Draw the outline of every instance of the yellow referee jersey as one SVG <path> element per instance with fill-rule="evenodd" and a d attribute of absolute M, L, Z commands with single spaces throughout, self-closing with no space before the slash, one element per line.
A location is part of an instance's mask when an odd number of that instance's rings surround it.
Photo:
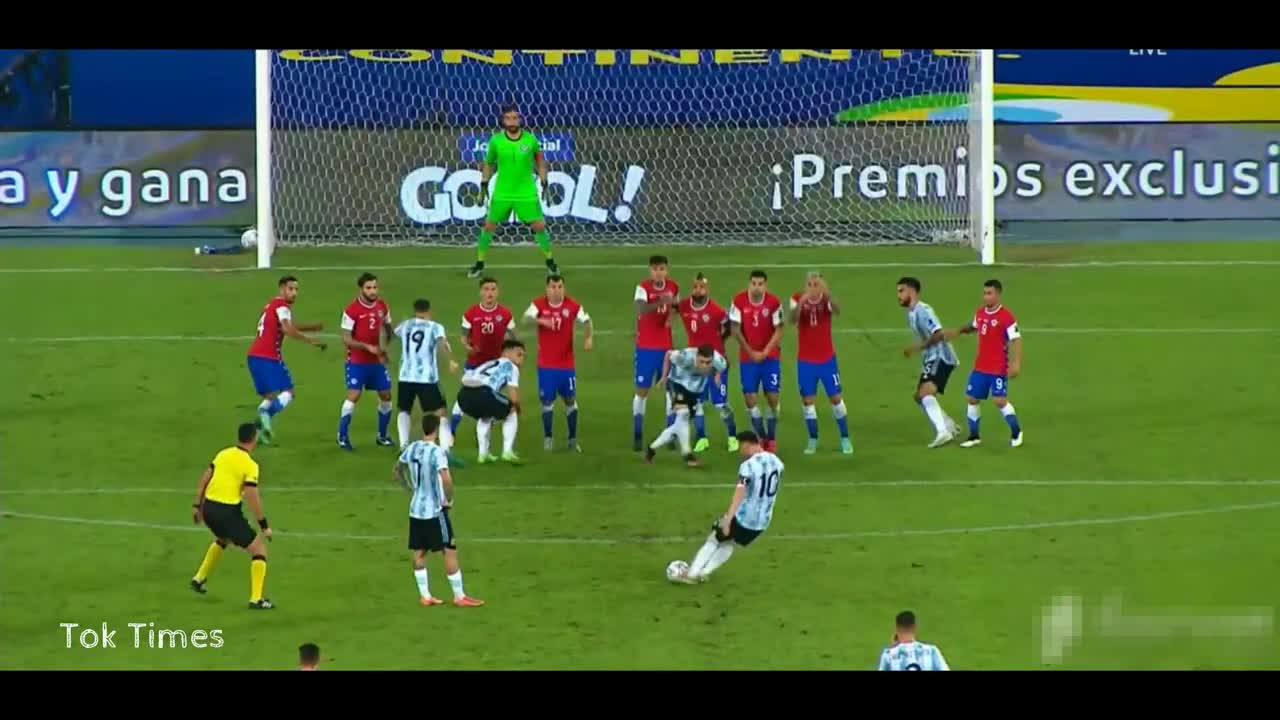
<path fill-rule="evenodd" d="M 212 461 L 213 475 L 206 489 L 205 498 L 220 503 L 235 505 L 241 503 L 241 494 L 245 485 L 258 486 L 259 466 L 249 453 L 236 445 L 220 451 Z"/>

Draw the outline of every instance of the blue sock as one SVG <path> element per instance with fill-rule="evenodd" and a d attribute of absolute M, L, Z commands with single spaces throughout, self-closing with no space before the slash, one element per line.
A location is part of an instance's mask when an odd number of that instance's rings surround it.
<path fill-rule="evenodd" d="M 270 416 L 274 416 L 285 408 L 284 406 L 278 398 L 273 398 L 266 412 Z"/>
<path fill-rule="evenodd" d="M 701 413 L 695 413 L 693 417 L 693 423 L 695 430 L 697 441 L 706 438 L 705 416 Z"/>
<path fill-rule="evenodd" d="M 545 439 L 553 437 L 553 408 L 550 406 L 543 406 L 541 415 Z"/>
<path fill-rule="evenodd" d="M 752 428 L 759 437 L 763 438 L 767 437 L 765 431 L 763 419 L 759 413 L 758 408 L 752 408 L 750 412 Z"/>
<path fill-rule="evenodd" d="M 726 406 L 721 408 L 722 418 L 725 424 L 727 432 L 730 437 L 735 437 L 737 434 L 736 420 L 732 410 Z"/>
<path fill-rule="evenodd" d="M 766 421 L 766 435 L 768 439 L 772 440 L 776 438 L 777 419 L 776 414 L 770 414 Z M 816 424 L 815 429 L 816 431 Z"/>
<path fill-rule="evenodd" d="M 450 429 L 452 434 L 456 435 L 463 417 L 461 413 L 451 414 L 450 421 Z"/>
<path fill-rule="evenodd" d="M 847 416 L 847 408 L 842 398 L 839 403 L 833 404 L 832 411 L 837 423 L 840 434 L 843 439 L 849 439 L 849 434 Z M 816 417 L 816 409 L 815 411 L 815 419 Z"/>
<path fill-rule="evenodd" d="M 668 413 L 666 417 L 666 427 L 669 427 L 673 425 L 675 420 L 675 413 Z"/>
<path fill-rule="evenodd" d="M 390 401 L 380 403 L 378 410 L 378 438 L 386 438 L 392 415 L 392 405 Z"/>
<path fill-rule="evenodd" d="M 339 438 L 345 439 L 349 438 L 349 431 L 355 407 L 355 403 L 347 400 L 343 402 L 338 429 L 338 434 Z"/>
<path fill-rule="evenodd" d="M 1012 404 L 1007 404 L 1002 409 L 1002 413 L 1006 422 L 1009 426 L 1013 437 L 1016 437 L 1021 434 L 1021 428 Z"/>
<path fill-rule="evenodd" d="M 578 419 L 578 410 L 576 403 L 568 407 L 566 415 L 568 430 L 568 439 L 572 441 L 576 439 L 577 435 Z"/>

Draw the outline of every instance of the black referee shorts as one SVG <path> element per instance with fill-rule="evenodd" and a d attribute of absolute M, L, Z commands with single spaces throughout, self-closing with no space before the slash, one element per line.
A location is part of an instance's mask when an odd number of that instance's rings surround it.
<path fill-rule="evenodd" d="M 230 504 L 213 501 L 206 498 L 202 504 L 202 515 L 205 524 L 216 538 L 231 542 L 240 547 L 246 547 L 252 543 L 258 534 L 243 516 L 241 504 Z"/>

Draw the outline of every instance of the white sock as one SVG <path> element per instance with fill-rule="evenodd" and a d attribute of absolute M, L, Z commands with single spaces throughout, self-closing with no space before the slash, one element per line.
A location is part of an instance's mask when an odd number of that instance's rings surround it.
<path fill-rule="evenodd" d="M 648 446 L 652 449 L 657 450 L 665 446 L 674 437 L 676 437 L 677 429 L 677 423 L 674 423 L 670 426 L 665 426 L 663 430 L 655 440 Z"/>
<path fill-rule="evenodd" d="M 273 401 L 265 398 L 260 404 L 258 408 L 260 414 L 267 413 Z"/>
<path fill-rule="evenodd" d="M 981 415 L 980 406 L 976 404 L 967 405 L 966 415 L 969 420 L 978 421 Z"/>
<path fill-rule="evenodd" d="M 380 401 L 378 407 L 378 413 L 383 415 L 388 414 L 392 411 L 392 402 L 388 400 L 389 401 Z"/>
<path fill-rule="evenodd" d="M 833 415 L 837 420 L 847 416 L 847 409 L 844 401 L 842 399 L 839 403 L 832 406 Z"/>
<path fill-rule="evenodd" d="M 695 410 L 695 415 L 699 417 L 704 417 L 704 412 L 703 405 L 700 403 Z"/>
<path fill-rule="evenodd" d="M 489 456 L 490 442 L 490 432 L 493 421 L 490 419 L 477 420 L 476 430 L 478 453 L 480 457 Z"/>
<path fill-rule="evenodd" d="M 456 573 L 446 576 L 449 582 L 455 599 L 461 598 L 465 596 L 463 585 L 462 571 L 459 569 Z"/>
<path fill-rule="evenodd" d="M 423 599 L 430 598 L 428 575 L 426 568 L 414 569 L 414 574 L 420 595 Z"/>
<path fill-rule="evenodd" d="M 647 397 L 642 397 L 636 394 L 633 398 L 632 408 L 633 416 L 638 415 L 643 416 L 645 413 L 645 409 Z"/>
<path fill-rule="evenodd" d="M 735 545 L 731 540 L 720 544 L 712 554 L 701 575 L 709 576 L 716 570 L 728 561 L 734 551 Z"/>
<path fill-rule="evenodd" d="M 726 404 L 717 406 L 721 416 L 722 420 L 727 420 L 733 416 L 733 409 Z"/>
<path fill-rule="evenodd" d="M 697 552 L 690 566 L 689 573 L 690 577 L 695 577 L 701 574 L 709 561 L 714 551 L 719 547 L 714 530 L 707 538 L 703 545 Z"/>
<path fill-rule="evenodd" d="M 503 441 L 503 453 L 514 453 L 514 448 L 518 426 L 518 415 L 513 409 L 507 416 L 502 425 Z"/>
<path fill-rule="evenodd" d="M 816 407 L 812 405 L 804 405 L 802 412 L 803 417 L 807 420 L 812 419 L 817 420 L 817 414 Z"/>
<path fill-rule="evenodd" d="M 682 454 L 687 455 L 692 452 L 690 442 L 690 411 L 686 408 L 681 408 L 676 411 L 676 416 L 673 425 L 677 439 L 678 439 Z"/>
<path fill-rule="evenodd" d="M 1016 414 L 1016 411 L 1011 403 L 1006 403 L 1006 405 L 1000 410 L 1003 417 L 1005 417 Z M 975 408 L 978 406 L 969 406 Z"/>
<path fill-rule="evenodd" d="M 448 418 L 441 418 L 439 426 L 439 446 L 447 452 L 451 449 L 454 439 Z"/>
<path fill-rule="evenodd" d="M 934 426 L 938 434 L 942 434 L 946 432 L 947 428 L 946 417 L 935 396 L 929 395 L 921 399 L 920 403 L 929 419 Z"/>
<path fill-rule="evenodd" d="M 284 391 L 278 395 L 277 399 L 281 405 L 281 409 L 285 408 L 293 401 L 293 395 L 291 391 Z"/>
<path fill-rule="evenodd" d="M 464 414 L 457 401 L 456 400 L 451 410 L 451 416 L 460 416 Z"/>
<path fill-rule="evenodd" d="M 665 399 L 665 405 L 666 415 L 670 416 L 673 412 L 672 407 L 672 397 L 668 394 Z"/>
<path fill-rule="evenodd" d="M 397 420 L 397 425 L 401 448 L 406 448 L 410 441 L 412 419 L 410 413 L 401 411 L 398 415 Z"/>
<path fill-rule="evenodd" d="M 357 404 L 349 400 L 344 400 L 341 409 L 341 416 L 345 417 L 353 414 Z"/>

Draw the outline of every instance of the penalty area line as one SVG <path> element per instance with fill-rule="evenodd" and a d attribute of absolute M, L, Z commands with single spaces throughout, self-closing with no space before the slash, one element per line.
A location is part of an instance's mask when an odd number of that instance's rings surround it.
<path fill-rule="evenodd" d="M 767 536 L 773 541 L 818 541 L 979 534 L 1092 526 L 1125 525 L 1181 518 L 1235 513 L 1280 508 L 1280 500 L 1262 503 L 1230 505 L 1208 508 L 1119 516 L 949 528 L 922 529 L 918 528 L 840 533 L 775 534 Z M 704 536 L 694 536 L 599 538 L 591 537 L 554 536 L 529 538 L 513 537 L 485 537 L 467 538 L 466 542 L 482 544 L 603 545 L 645 545 L 691 543 L 702 540 Z M 80 525 L 182 532 L 206 532 L 205 528 L 189 525 L 178 525 L 28 513 L 0 510 L 0 518 L 28 520 Z M 401 539 L 400 535 L 374 535 L 328 532 L 282 531 L 273 532 L 273 536 L 354 541 L 370 541 L 381 542 Z"/>

